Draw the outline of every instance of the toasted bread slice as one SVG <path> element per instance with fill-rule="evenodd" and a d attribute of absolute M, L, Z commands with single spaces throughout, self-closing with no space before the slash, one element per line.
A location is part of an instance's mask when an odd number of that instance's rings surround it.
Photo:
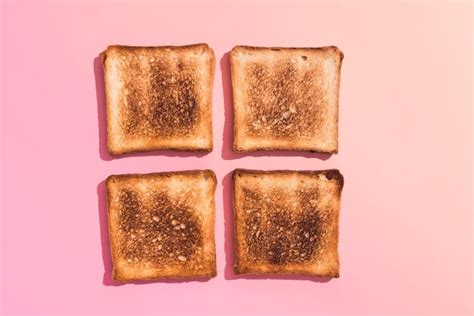
<path fill-rule="evenodd" d="M 114 155 L 132 152 L 159 150 L 212 151 L 212 110 L 211 106 L 215 59 L 213 52 L 206 43 L 188 46 L 146 47 L 111 46 L 101 54 L 103 62 L 107 108 L 108 151 Z"/>
<path fill-rule="evenodd" d="M 211 170 L 135 175 L 112 175 L 107 180 L 109 227 L 109 235 L 113 266 L 113 279 L 122 281 L 173 278 L 216 277 L 216 259 L 214 235 L 216 177 Z"/>
<path fill-rule="evenodd" d="M 338 239 L 338 223 L 341 191 L 343 186 L 343 178 L 338 170 L 312 171 L 255 171 L 238 169 L 233 172 L 234 194 L 235 236 L 235 258 L 234 269 L 236 274 L 296 274 L 327 277 L 339 277 Z"/>
<path fill-rule="evenodd" d="M 233 92 L 234 114 L 234 150 L 240 152 L 263 150 L 298 150 L 325 153 L 338 153 L 338 99 L 341 63 L 343 58 L 342 52 L 335 47 L 311 48 L 272 48 L 237 46 L 230 52 L 230 60 Z"/>

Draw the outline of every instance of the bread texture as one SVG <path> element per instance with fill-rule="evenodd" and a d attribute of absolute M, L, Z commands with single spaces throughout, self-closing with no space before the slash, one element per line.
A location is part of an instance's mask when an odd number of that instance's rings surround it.
<path fill-rule="evenodd" d="M 338 227 L 341 191 L 343 187 L 343 177 L 338 170 L 310 171 L 261 171 L 237 169 L 233 174 L 234 203 L 235 253 L 234 270 L 236 274 L 294 274 L 325 277 L 339 277 L 338 234 Z"/>
<path fill-rule="evenodd" d="M 212 91 L 215 63 L 214 53 L 206 43 L 186 46 L 141 47 L 121 46 L 110 46 L 101 55 L 103 63 L 107 109 L 107 137 L 108 151 L 113 155 L 136 152 L 155 150 L 212 151 Z"/>
<path fill-rule="evenodd" d="M 230 54 L 234 112 L 234 150 L 238 152 L 265 150 L 292 150 L 311 151 L 323 153 L 338 153 L 338 119 L 340 72 L 343 54 L 337 47 L 307 48 L 275 48 L 235 46 Z"/>
<path fill-rule="evenodd" d="M 216 276 L 216 258 L 214 234 L 215 212 L 215 200 L 216 176 L 211 170 L 146 174 L 114 175 L 107 178 L 109 235 L 113 266 L 112 278 L 120 281 L 145 280 L 167 278 L 190 278 L 203 277 L 210 278 Z"/>

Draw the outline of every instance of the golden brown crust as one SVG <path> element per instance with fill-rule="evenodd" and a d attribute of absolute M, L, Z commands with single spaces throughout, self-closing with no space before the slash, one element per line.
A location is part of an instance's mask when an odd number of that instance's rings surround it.
<path fill-rule="evenodd" d="M 198 170 L 194 171 L 172 172 L 146 174 L 110 175 L 106 181 L 108 200 L 110 245 L 113 264 L 113 279 L 122 281 L 159 279 L 164 278 L 186 278 L 205 277 L 210 278 L 216 276 L 216 259 L 214 235 L 215 209 L 214 195 L 217 182 L 214 172 L 208 170 Z"/>
<path fill-rule="evenodd" d="M 107 115 L 107 140 L 109 152 L 114 155 L 133 152 L 140 152 L 154 150 L 212 151 L 212 91 L 215 62 L 214 52 L 205 44 L 197 44 L 184 46 L 138 47 L 116 45 L 110 46 L 101 56 L 103 62 L 106 91 Z"/>
<path fill-rule="evenodd" d="M 343 177 L 338 170 L 308 171 L 291 171 L 287 170 L 263 171 L 238 169 L 233 172 L 235 231 L 235 260 L 234 269 L 236 274 L 297 274 L 328 277 L 339 277 L 338 229 L 340 197 L 344 182 Z"/>
<path fill-rule="evenodd" d="M 230 59 L 234 106 L 234 151 L 241 152 L 268 150 L 299 150 L 326 153 L 338 153 L 338 96 L 340 77 L 340 70 L 343 53 L 335 46 L 316 48 L 296 48 L 235 46 L 230 55 Z"/>

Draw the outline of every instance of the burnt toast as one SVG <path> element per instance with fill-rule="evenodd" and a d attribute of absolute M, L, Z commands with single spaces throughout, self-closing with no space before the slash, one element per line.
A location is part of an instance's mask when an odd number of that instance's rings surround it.
<path fill-rule="evenodd" d="M 106 182 L 108 201 L 109 238 L 113 265 L 112 278 L 119 281 L 146 280 L 169 278 L 211 278 L 216 276 L 216 258 L 214 234 L 215 212 L 215 200 L 216 176 L 211 170 L 191 171 L 146 174 L 114 175 L 107 178 Z"/>
<path fill-rule="evenodd" d="M 231 76 L 233 96 L 234 128 L 234 151 L 243 152 L 266 150 L 295 150 L 325 153 L 338 153 L 338 118 L 340 73 L 343 54 L 337 47 L 307 48 L 282 48 L 235 46 L 230 53 Z"/>
<path fill-rule="evenodd" d="M 259 275 L 263 274 L 278 275 L 294 274 L 324 277 L 339 277 L 338 230 L 340 199 L 344 180 L 338 170 L 310 171 L 264 171 L 237 169 L 233 174 L 234 228 L 234 245 L 235 249 L 234 270 L 236 274 L 250 274 Z"/>
<path fill-rule="evenodd" d="M 212 91 L 215 62 L 214 52 L 206 43 L 184 46 L 139 47 L 115 45 L 109 47 L 101 55 L 104 72 L 107 114 L 107 146 L 110 154 L 117 155 L 126 153 L 156 150 L 212 151 Z"/>

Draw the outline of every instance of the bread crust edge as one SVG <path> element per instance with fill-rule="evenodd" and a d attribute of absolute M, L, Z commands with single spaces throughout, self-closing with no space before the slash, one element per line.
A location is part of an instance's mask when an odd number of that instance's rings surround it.
<path fill-rule="evenodd" d="M 154 281 L 174 279 L 190 280 L 201 279 L 210 279 L 217 276 L 217 263 L 216 256 L 215 233 L 215 220 L 216 214 L 215 197 L 215 193 L 217 185 L 217 179 L 213 170 L 208 169 L 198 170 L 194 170 L 172 171 L 148 173 L 144 174 L 134 173 L 110 175 L 105 179 L 107 198 L 107 213 L 109 246 L 112 262 L 112 279 L 124 283 L 136 281 Z M 145 278 L 132 278 L 122 275 L 115 267 L 120 258 L 114 250 L 118 248 L 114 246 L 116 241 L 112 233 L 112 221 L 110 220 L 111 192 L 110 183 L 116 180 L 125 179 L 130 177 L 149 178 L 157 176 L 157 175 L 165 177 L 175 175 L 197 176 L 202 174 L 205 176 L 211 177 L 212 183 L 212 195 L 211 202 L 213 206 L 212 218 L 210 220 L 212 223 L 209 234 L 212 238 L 211 242 L 213 243 L 213 263 L 210 269 L 210 273 L 188 275 L 178 274 L 169 276 L 165 276 Z"/>
<path fill-rule="evenodd" d="M 134 46 L 115 44 L 117 45 L 109 45 L 106 50 L 102 51 L 99 55 L 103 70 L 105 87 L 104 88 L 106 103 L 106 131 L 107 149 L 110 155 L 114 156 L 118 156 L 126 154 L 143 153 L 153 151 L 168 151 L 166 150 L 181 152 L 211 153 L 213 149 L 213 139 L 212 110 L 213 87 L 215 72 L 215 54 L 212 48 L 206 43 L 198 43 L 194 44 L 175 46 L 170 45 L 162 46 Z M 111 115 L 110 110 L 111 103 L 109 94 L 107 92 L 107 76 L 105 75 L 107 71 L 106 61 L 108 51 L 115 48 L 122 49 L 164 49 L 185 50 L 195 48 L 202 48 L 208 51 L 211 57 L 209 85 L 210 93 L 209 115 L 210 119 L 209 139 L 209 143 L 205 147 L 201 146 L 198 147 L 182 145 L 178 147 L 174 146 L 148 146 L 131 150 L 123 149 L 123 151 L 112 146 L 110 120 Z"/>
<path fill-rule="evenodd" d="M 259 269 L 259 267 L 248 267 L 243 263 L 240 262 L 239 250 L 237 240 L 239 237 L 237 230 L 238 222 L 238 213 L 236 207 L 237 203 L 236 188 L 236 178 L 240 172 L 250 175 L 262 175 L 269 174 L 292 175 L 296 173 L 312 175 L 326 174 L 332 174 L 337 182 L 338 188 L 338 199 L 341 200 L 342 191 L 344 186 L 344 177 L 338 169 L 312 170 L 290 170 L 286 169 L 270 170 L 257 170 L 253 169 L 237 168 L 232 172 L 232 192 L 233 196 L 232 200 L 233 204 L 233 233 L 233 251 L 234 259 L 233 270 L 236 275 L 248 276 L 257 275 L 275 276 L 294 275 L 317 277 L 321 277 L 340 278 L 340 265 L 339 254 L 337 254 L 336 264 L 337 268 L 331 270 L 324 274 L 315 274 L 310 271 L 310 269 L 304 268 L 293 271 L 286 270 L 282 272 L 269 271 L 269 272 Z M 334 237 L 337 249 L 339 242 L 339 228 L 340 208 L 339 208 L 335 222 L 337 230 L 337 233 Z"/>

